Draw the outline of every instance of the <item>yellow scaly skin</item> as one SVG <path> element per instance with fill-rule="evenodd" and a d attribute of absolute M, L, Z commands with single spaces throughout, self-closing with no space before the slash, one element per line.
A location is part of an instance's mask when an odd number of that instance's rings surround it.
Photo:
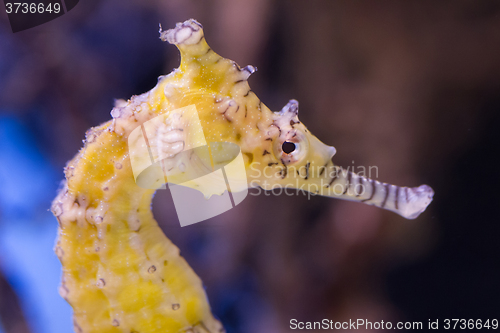
<path fill-rule="evenodd" d="M 246 79 L 256 70 L 251 65 L 241 69 L 235 62 L 218 56 L 206 43 L 201 25 L 194 20 L 189 20 L 168 31 L 160 31 L 160 38 L 176 45 L 181 53 L 181 66 L 168 75 L 160 78 L 157 86 L 147 93 L 133 97 L 128 101 L 119 101 L 111 113 L 114 119 L 87 132 L 85 145 L 65 169 L 66 181 L 51 209 L 59 222 L 59 235 L 55 250 L 64 267 L 60 294 L 73 306 L 75 332 L 124 332 L 128 333 L 173 332 L 224 332 L 223 327 L 212 315 L 201 281 L 181 256 L 177 247 L 168 240 L 159 228 L 150 209 L 154 190 L 143 189 L 136 185 L 131 166 L 127 140 L 130 133 L 140 125 L 157 116 L 192 104 L 196 106 L 207 142 L 224 141 L 238 144 L 244 157 L 249 187 L 258 186 L 268 189 L 278 186 L 306 189 L 318 194 L 352 200 L 362 201 L 394 211 L 408 218 L 414 218 L 425 209 L 432 199 L 433 191 L 426 184 L 416 188 L 401 188 L 369 179 L 341 169 L 330 161 L 336 149 L 325 145 L 312 135 L 297 118 L 298 103 L 292 99 L 280 112 L 271 112 L 250 89 Z M 284 145 L 285 141 L 294 144 L 292 153 Z"/>

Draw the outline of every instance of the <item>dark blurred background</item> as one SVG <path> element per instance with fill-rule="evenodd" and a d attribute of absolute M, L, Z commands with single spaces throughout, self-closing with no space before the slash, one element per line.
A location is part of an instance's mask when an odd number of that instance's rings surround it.
<path fill-rule="evenodd" d="M 51 22 L 13 35 L 6 14 L 0 14 L 0 333 L 65 333 L 71 331 L 70 307 L 56 294 L 61 268 L 52 250 L 57 222 L 47 210 L 63 175 L 62 167 L 81 148 L 85 130 L 109 119 L 114 100 L 145 92 L 155 86 L 158 75 L 167 74 L 180 63 L 177 48 L 159 40 L 158 23 L 165 29 L 192 17 L 203 23 L 207 41 L 216 52 L 244 66 L 251 63 L 260 70 L 249 79 L 253 90 L 273 110 L 279 110 L 291 97 L 300 100 L 300 118 L 320 140 L 337 148 L 336 163 L 343 166 L 378 166 L 378 179 L 395 184 L 415 186 L 425 183 L 433 187 L 437 195 L 427 211 L 411 222 L 391 213 L 364 205 L 321 197 L 249 195 L 237 208 L 203 223 L 180 228 L 169 191 L 159 191 L 154 200 L 154 214 L 164 231 L 203 280 L 214 312 L 223 321 L 228 333 L 267 332 L 289 332 L 289 320 L 310 321 L 319 320 L 422 321 L 450 318 L 493 320 L 500 312 L 500 219 L 498 213 L 500 205 L 500 1 L 341 1 L 239 0 L 227 1 L 146 0 L 82 0 L 72 11 Z"/>

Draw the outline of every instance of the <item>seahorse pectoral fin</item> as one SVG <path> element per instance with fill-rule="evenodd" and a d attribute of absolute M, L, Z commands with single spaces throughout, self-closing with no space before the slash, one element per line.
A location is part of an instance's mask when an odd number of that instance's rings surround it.
<path fill-rule="evenodd" d="M 371 179 L 341 168 L 336 166 L 332 166 L 329 171 L 326 181 L 326 185 L 322 187 L 322 195 L 360 202 L 368 204 L 392 211 L 408 219 L 415 219 L 424 211 L 431 202 L 433 198 L 434 192 L 430 186 L 426 185 L 422 185 L 418 187 L 402 187 L 386 183 L 382 183 L 376 180 Z"/>

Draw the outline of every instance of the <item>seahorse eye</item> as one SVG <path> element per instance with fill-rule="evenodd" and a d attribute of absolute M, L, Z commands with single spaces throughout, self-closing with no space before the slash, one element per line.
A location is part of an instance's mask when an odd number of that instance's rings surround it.
<path fill-rule="evenodd" d="M 278 161 L 280 161 L 284 164 L 289 165 L 301 162 L 307 155 L 309 146 L 308 139 L 301 129 L 296 129 L 285 132 L 283 130 L 283 136 L 278 138 L 273 146 L 274 155 Z"/>
<path fill-rule="evenodd" d="M 284 153 L 289 154 L 295 151 L 296 147 L 295 143 L 287 141 L 284 141 L 282 145 L 282 149 Z"/>

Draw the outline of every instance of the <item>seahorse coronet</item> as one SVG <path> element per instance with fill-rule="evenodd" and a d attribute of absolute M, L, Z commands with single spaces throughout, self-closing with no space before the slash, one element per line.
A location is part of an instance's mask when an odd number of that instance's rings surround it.
<path fill-rule="evenodd" d="M 59 228 L 55 251 L 63 266 L 63 272 L 60 293 L 74 309 L 74 328 L 76 332 L 223 332 L 223 326 L 212 314 L 201 280 L 179 254 L 179 250 L 161 231 L 152 215 L 151 204 L 155 189 L 137 186 L 131 159 L 146 168 L 149 162 L 131 153 L 131 144 L 140 149 L 150 149 L 155 158 L 164 161 L 163 170 L 172 180 L 194 168 L 208 168 L 201 155 L 193 159 L 198 165 L 190 165 L 183 152 L 189 147 L 189 140 L 197 137 L 183 117 L 188 117 L 188 110 L 194 106 L 203 129 L 203 136 L 207 143 L 227 142 L 238 146 L 244 158 L 248 187 L 258 186 L 267 189 L 277 186 L 304 187 L 316 194 L 369 203 L 395 212 L 407 218 L 416 218 L 432 200 L 433 190 L 426 185 L 416 188 L 402 188 L 366 178 L 335 166 L 331 159 L 337 150 L 318 141 L 298 119 L 298 101 L 290 100 L 280 111 L 272 112 L 251 90 L 247 80 L 257 69 L 251 65 L 241 68 L 233 61 L 221 57 L 210 48 L 206 42 L 201 24 L 192 19 L 166 31 L 160 30 L 160 39 L 176 45 L 181 54 L 181 65 L 168 75 L 160 76 L 156 86 L 148 92 L 133 96 L 127 101 L 117 99 L 111 113 L 112 120 L 88 130 L 85 135 L 84 146 L 64 169 L 66 180 L 53 203 L 52 210 L 58 221 Z M 149 143 L 142 143 L 133 131 L 149 125 Z M 293 144 L 291 151 L 283 150 L 284 143 Z M 204 193 L 206 197 L 219 193 L 218 189 Z M 195 188 L 200 185 L 194 180 L 187 185 Z M 365 193 L 355 189 L 357 185 L 367 188 Z M 153 118 L 162 120 L 151 126 Z"/>

